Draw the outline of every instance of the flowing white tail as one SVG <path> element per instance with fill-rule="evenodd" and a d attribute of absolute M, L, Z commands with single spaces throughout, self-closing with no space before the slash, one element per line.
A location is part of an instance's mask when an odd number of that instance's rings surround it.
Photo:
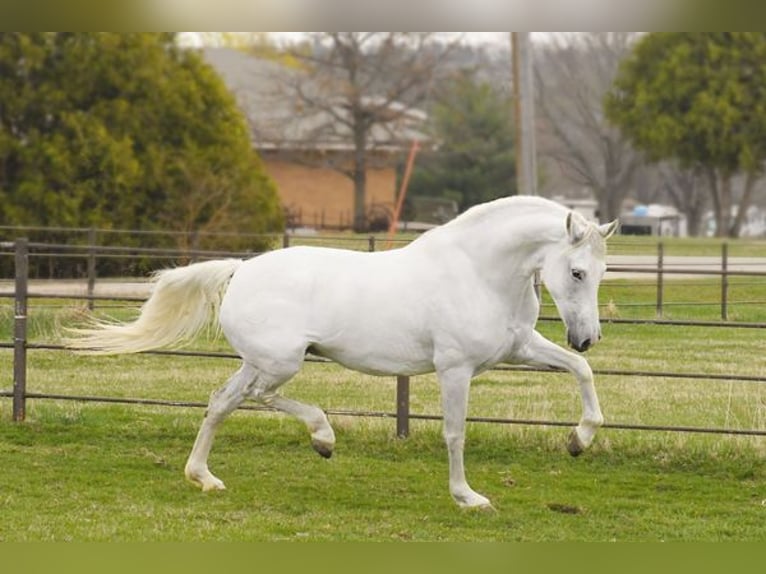
<path fill-rule="evenodd" d="M 70 329 L 71 337 L 65 339 L 65 343 L 69 348 L 102 354 L 134 353 L 166 346 L 178 346 L 188 341 L 207 324 L 211 316 L 216 316 L 229 279 L 243 262 L 239 259 L 224 259 L 204 262 L 157 272 L 154 277 L 155 284 L 151 296 L 142 307 L 139 317 L 131 323 L 115 323 L 94 320 L 89 328 Z"/>

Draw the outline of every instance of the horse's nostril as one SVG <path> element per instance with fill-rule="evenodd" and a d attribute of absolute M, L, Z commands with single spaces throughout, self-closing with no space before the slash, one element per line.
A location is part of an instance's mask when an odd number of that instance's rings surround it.
<path fill-rule="evenodd" d="M 581 350 L 584 351 L 588 349 L 591 345 L 591 339 L 589 338 L 587 339 L 585 339 L 581 344 Z"/>

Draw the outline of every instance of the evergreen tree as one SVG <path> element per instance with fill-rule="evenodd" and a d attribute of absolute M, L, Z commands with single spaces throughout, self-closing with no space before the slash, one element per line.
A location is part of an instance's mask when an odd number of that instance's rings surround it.
<path fill-rule="evenodd" d="M 475 204 L 516 193 L 514 142 L 513 124 L 511 120 L 512 106 L 508 100 L 497 93 L 489 84 L 476 82 L 470 73 L 464 72 L 459 75 L 449 87 L 431 112 L 436 150 L 422 153 L 417 160 L 408 194 L 443 197 L 456 200 L 462 211 Z"/>
<path fill-rule="evenodd" d="M 276 191 L 251 147 L 248 127 L 234 100 L 213 70 L 193 51 L 176 47 L 173 34 L 135 33 L 0 33 L 0 223 L 7 225 L 82 226 L 151 230 L 257 232 L 281 230 L 282 216 Z M 252 241 L 229 241 L 219 247 L 254 246 Z M 134 243 L 139 240 L 134 236 L 125 239 Z"/>

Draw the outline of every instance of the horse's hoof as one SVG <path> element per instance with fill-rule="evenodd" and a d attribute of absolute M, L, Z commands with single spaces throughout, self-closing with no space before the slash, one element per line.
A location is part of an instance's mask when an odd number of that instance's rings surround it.
<path fill-rule="evenodd" d="M 332 449 L 332 445 L 322 442 L 316 440 L 312 440 L 312 446 L 315 451 L 324 458 L 329 459 L 332 455 L 333 451 Z"/>
<path fill-rule="evenodd" d="M 481 511 L 496 511 L 487 497 L 472 491 L 466 494 L 453 495 L 453 498 L 460 508 L 462 509 L 474 511 L 476 510 Z"/>
<path fill-rule="evenodd" d="M 224 484 L 220 479 L 211 475 L 203 478 L 195 477 L 186 475 L 187 480 L 196 486 L 200 487 L 203 492 L 227 490 Z"/>
<path fill-rule="evenodd" d="M 567 446 L 568 451 L 571 456 L 576 457 L 580 455 L 584 451 L 584 447 L 577 434 L 576 430 L 572 430 L 569 436 Z"/>
<path fill-rule="evenodd" d="M 187 467 L 185 470 L 185 477 L 187 481 L 201 488 L 203 492 L 218 490 L 225 490 L 226 488 L 223 482 L 205 469 L 204 471 L 197 471 Z"/>
<path fill-rule="evenodd" d="M 202 492 L 218 491 L 222 491 L 227 489 L 226 488 L 223 482 L 219 480 L 208 482 L 202 484 Z"/>

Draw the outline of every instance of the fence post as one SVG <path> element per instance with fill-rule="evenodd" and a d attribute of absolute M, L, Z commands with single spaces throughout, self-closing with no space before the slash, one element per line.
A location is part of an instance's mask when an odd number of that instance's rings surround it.
<path fill-rule="evenodd" d="M 88 240 L 87 274 L 87 294 L 88 300 L 87 305 L 88 309 L 92 311 L 95 306 L 94 294 L 95 290 L 96 270 L 96 251 L 95 247 L 96 239 L 96 230 L 93 228 L 89 228 L 87 236 Z"/>
<path fill-rule="evenodd" d="M 13 402 L 13 421 L 20 422 L 25 421 L 26 401 L 26 362 L 27 340 L 27 306 L 28 284 L 28 238 L 18 238 L 15 243 L 15 290 L 14 323 Z"/>
<path fill-rule="evenodd" d="M 658 243 L 657 266 L 657 288 L 656 311 L 657 317 L 662 317 L 663 313 L 663 298 L 664 294 L 663 283 L 664 251 L 664 245 L 661 241 Z"/>
<path fill-rule="evenodd" d="M 289 234 L 286 230 L 283 235 L 283 239 L 282 244 L 283 248 L 288 248 L 290 245 L 290 238 Z"/>
<path fill-rule="evenodd" d="M 729 282 L 728 277 L 728 243 L 725 241 L 722 245 L 721 262 L 721 317 L 724 321 L 728 319 L 728 286 Z"/>
<path fill-rule="evenodd" d="M 396 418 L 397 436 L 400 438 L 405 438 L 409 436 L 409 386 L 410 380 L 409 376 L 397 376 L 396 405 Z"/>
<path fill-rule="evenodd" d="M 368 251 L 371 252 L 375 252 L 376 248 L 376 239 L 374 235 L 370 235 L 368 238 Z"/>

